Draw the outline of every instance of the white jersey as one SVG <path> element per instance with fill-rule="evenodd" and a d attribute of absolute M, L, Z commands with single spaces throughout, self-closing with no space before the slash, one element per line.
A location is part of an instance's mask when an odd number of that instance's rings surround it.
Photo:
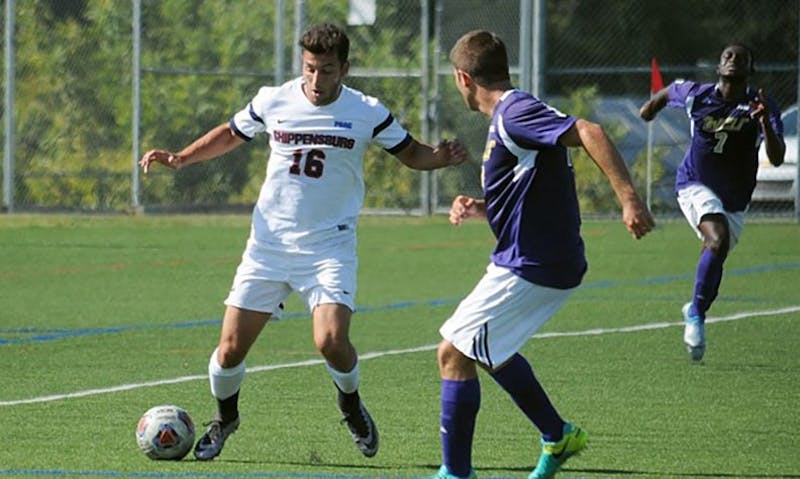
<path fill-rule="evenodd" d="M 259 132 L 269 133 L 271 153 L 268 161 L 266 175 L 254 212 L 251 239 L 264 246 L 299 245 L 323 241 L 331 234 L 344 229 L 354 229 L 364 199 L 363 160 L 366 148 L 374 140 L 391 154 L 401 150 L 413 140 L 410 135 L 378 100 L 343 85 L 339 96 L 332 104 L 314 106 L 302 91 L 302 78 L 297 78 L 277 87 L 262 87 L 250 103 L 230 119 L 230 126 L 237 135 L 249 141 Z"/>

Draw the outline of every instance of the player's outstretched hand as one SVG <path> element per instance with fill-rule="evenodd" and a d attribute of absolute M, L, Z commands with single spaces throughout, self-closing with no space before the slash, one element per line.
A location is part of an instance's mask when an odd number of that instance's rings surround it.
<path fill-rule="evenodd" d="M 485 204 L 484 200 L 478 199 L 463 195 L 459 195 L 454 198 L 449 214 L 449 219 L 452 224 L 458 226 L 466 219 L 474 217 L 481 217 L 485 216 Z"/>
<path fill-rule="evenodd" d="M 641 118 L 646 122 L 650 122 L 654 119 L 655 115 L 650 107 L 650 102 L 648 101 L 640 107 L 639 113 Z"/>
<path fill-rule="evenodd" d="M 165 150 L 150 150 L 144 154 L 139 162 L 139 166 L 143 168 L 144 173 L 147 174 L 149 170 L 150 166 L 153 162 L 159 163 L 171 169 L 178 169 L 181 165 L 181 158 L 173 153 Z"/>
<path fill-rule="evenodd" d="M 464 162 L 468 159 L 469 155 L 466 149 L 460 141 L 456 140 L 443 140 L 435 147 L 435 153 L 438 155 L 443 154 L 442 157 L 446 166 L 451 166 L 458 165 Z"/>
<path fill-rule="evenodd" d="M 648 209 L 638 197 L 623 206 L 623 221 L 630 234 L 636 239 L 640 239 L 643 237 L 655 227 L 655 221 Z"/>
<path fill-rule="evenodd" d="M 751 112 L 750 113 L 751 118 L 755 119 L 763 124 L 769 117 L 769 110 L 766 98 L 766 95 L 763 89 L 758 89 L 758 100 L 750 103 Z"/>

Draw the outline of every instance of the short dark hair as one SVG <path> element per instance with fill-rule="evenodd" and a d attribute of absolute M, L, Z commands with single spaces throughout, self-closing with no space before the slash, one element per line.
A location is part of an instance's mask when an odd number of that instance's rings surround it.
<path fill-rule="evenodd" d="M 314 54 L 320 54 L 335 53 L 340 62 L 344 63 L 348 61 L 349 51 L 349 39 L 344 30 L 337 26 L 329 23 L 323 23 L 311 27 L 305 31 L 298 43 L 305 50 Z"/>
<path fill-rule="evenodd" d="M 510 79 L 507 53 L 505 45 L 501 39 L 494 33 L 486 30 L 473 30 L 461 36 L 450 51 L 450 59 L 455 68 L 462 70 L 469 74 L 478 85 L 486 86 L 499 81 L 506 81 Z"/>

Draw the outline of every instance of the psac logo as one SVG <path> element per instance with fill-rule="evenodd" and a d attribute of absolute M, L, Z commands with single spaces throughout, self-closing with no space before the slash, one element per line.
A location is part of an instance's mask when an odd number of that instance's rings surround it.
<path fill-rule="evenodd" d="M 334 124 L 334 126 L 348 129 L 352 129 L 352 122 L 340 121 L 336 121 L 335 119 Z"/>

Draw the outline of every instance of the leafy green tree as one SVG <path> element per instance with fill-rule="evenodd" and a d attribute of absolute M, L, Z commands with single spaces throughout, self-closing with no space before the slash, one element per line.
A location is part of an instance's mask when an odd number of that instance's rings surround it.
<path fill-rule="evenodd" d="M 130 181 L 126 182 L 130 168 L 130 129 L 121 129 L 130 107 L 120 108 L 119 87 L 131 84 L 126 83 L 129 59 L 130 18 L 105 2 L 73 2 L 69 5 L 42 0 L 27 3 L 17 11 L 18 104 L 18 152 L 24 153 L 16 156 L 17 171 L 21 172 L 19 196 L 41 206 L 65 206 L 86 209 L 105 209 L 127 205 L 130 195 Z"/>
<path fill-rule="evenodd" d="M 107 0 L 27 0 L 16 2 L 16 118 L 15 197 L 20 206 L 63 207 L 87 210 L 127 210 L 131 199 L 132 53 L 130 3 Z M 663 72 L 666 82 L 682 75 L 711 80 L 721 47 L 730 40 L 743 41 L 754 49 L 757 65 L 796 63 L 800 0 L 729 0 L 722 11 L 717 0 L 599 2 L 592 0 L 547 0 L 544 99 L 566 98 L 564 111 L 590 118 L 598 95 L 646 96 L 649 84 L 649 60 L 653 55 L 670 68 Z M 284 50 L 280 52 L 287 67 L 292 65 L 294 2 L 285 2 L 287 10 L 278 14 L 275 1 L 142 0 L 142 150 L 157 148 L 178 149 L 239 110 L 264 85 L 274 84 L 275 48 L 273 34 L 276 17 L 284 22 Z M 379 1 L 375 26 L 350 26 L 352 74 L 347 83 L 381 100 L 415 136 L 422 136 L 422 111 L 426 99 L 416 73 L 422 70 L 419 1 Z M 253 203 L 263 180 L 267 148 L 265 136 L 219 159 L 174 173 L 156 168 L 142 183 L 144 205 L 191 206 Z M 485 138 L 486 118 L 466 112 L 448 74 L 441 72 L 433 133 L 462 139 L 474 156 L 466 166 L 436 172 L 440 205 L 447 204 L 455 193 L 480 194 L 480 156 Z M 458 36 L 468 30 L 489 26 L 506 39 L 513 67 L 519 64 L 518 3 L 505 0 L 445 0 L 441 42 L 443 56 Z M 368 207 L 416 209 L 423 175 L 405 168 L 379 148 L 370 148 L 365 159 Z M 585 189 L 585 212 L 604 211 L 610 197 L 594 166 L 574 152 L 579 188 Z M 797 101 L 797 71 L 759 69 L 755 77 L 783 107 Z M 307 24 L 325 21 L 346 24 L 348 1 L 305 1 Z M 605 125 L 612 136 L 625 134 L 620 125 Z M 643 160 L 631 165 L 638 182 Z M 401 74 L 392 78 L 383 74 L 388 70 Z M 447 67 L 446 57 L 437 62 Z"/>
<path fill-rule="evenodd" d="M 253 97 L 261 84 L 271 82 L 274 46 L 269 26 L 275 14 L 273 2 L 240 2 L 237 9 L 224 2 L 166 0 L 159 2 L 147 2 L 143 7 L 142 65 L 145 71 L 142 84 L 142 144 L 144 150 L 157 147 L 178 150 L 227 118 Z M 256 146 L 265 139 L 260 138 L 248 147 L 240 148 L 214 161 L 201 163 L 174 173 L 156 169 L 144 185 L 144 204 L 215 205 L 232 202 L 249 204 L 255 200 L 265 169 L 264 149 Z M 250 74 L 246 76 L 234 76 L 246 64 Z"/>

